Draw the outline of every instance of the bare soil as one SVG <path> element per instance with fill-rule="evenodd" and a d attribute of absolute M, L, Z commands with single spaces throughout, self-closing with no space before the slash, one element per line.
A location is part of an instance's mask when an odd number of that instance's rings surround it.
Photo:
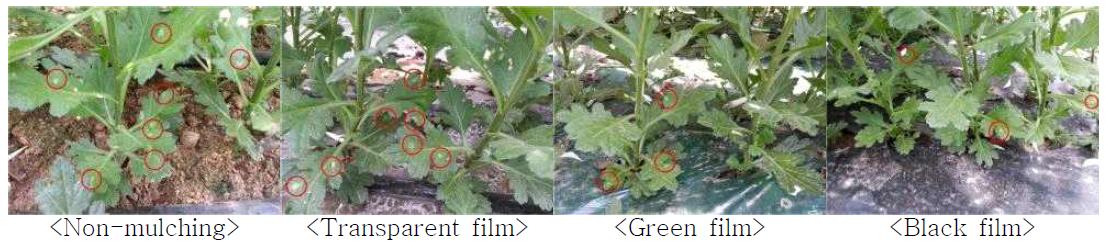
<path fill-rule="evenodd" d="M 130 210 L 148 209 L 155 206 L 177 204 L 207 204 L 230 201 L 276 198 L 278 194 L 277 182 L 279 164 L 276 146 L 266 148 L 262 161 L 255 161 L 238 148 L 232 138 L 224 134 L 215 117 L 205 114 L 203 106 L 192 101 L 190 92 L 185 89 L 184 121 L 178 130 L 169 130 L 178 136 L 178 150 L 166 156 L 174 166 L 174 172 L 171 177 L 158 183 L 150 183 L 132 180 L 134 194 L 125 197 L 113 212 L 126 212 Z M 105 128 L 95 120 L 89 119 L 81 120 L 69 117 L 52 117 L 44 107 L 28 113 L 15 110 L 9 110 L 9 145 L 9 153 L 26 146 L 22 153 L 9 161 L 9 182 L 12 187 L 9 196 L 9 213 L 34 213 L 38 210 L 34 200 L 33 182 L 46 176 L 54 157 L 65 153 L 68 142 L 86 138 L 93 140 L 101 149 L 106 149 L 107 134 Z M 126 121 L 133 124 L 139 96 L 150 93 L 153 89 L 152 83 L 145 86 L 132 87 L 128 99 Z M 200 139 L 192 146 L 183 145 L 181 136 L 186 133 L 195 133 Z"/>

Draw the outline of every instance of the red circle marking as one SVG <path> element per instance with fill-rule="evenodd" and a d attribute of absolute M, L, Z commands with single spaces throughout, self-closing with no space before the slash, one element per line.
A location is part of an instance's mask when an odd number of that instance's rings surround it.
<path fill-rule="evenodd" d="M 80 174 L 80 185 L 85 189 L 89 191 L 94 191 L 99 188 L 102 184 L 102 174 L 98 170 L 91 168 L 83 170 Z M 88 182 L 86 180 L 87 175 L 91 175 L 88 173 L 95 173 L 91 174 L 95 179 L 96 185 L 88 185 Z"/>
<path fill-rule="evenodd" d="M 328 178 L 340 175 L 346 171 L 346 164 L 344 163 L 342 158 L 332 155 L 326 155 L 321 161 L 319 165 L 321 172 Z M 343 166 L 338 170 L 331 173 L 327 173 L 330 171 L 327 165 L 330 160 L 335 160 L 333 162 Z"/>
<path fill-rule="evenodd" d="M 918 59 L 920 55 L 918 51 L 912 46 L 905 44 L 901 44 L 903 45 L 898 46 L 896 50 L 898 50 L 896 54 L 898 62 L 904 65 L 910 65 L 914 63 Z M 907 56 L 902 55 L 899 53 L 907 51 Z"/>
<path fill-rule="evenodd" d="M 658 106 L 664 111 L 669 111 L 676 107 L 680 101 L 680 97 L 675 90 L 671 87 L 663 87 L 663 89 L 659 92 L 656 95 Z M 666 95 L 671 95 L 673 99 L 672 103 L 667 106 L 664 100 Z"/>
<path fill-rule="evenodd" d="M 431 169 L 437 171 L 441 171 L 447 169 L 451 164 L 453 160 L 452 152 L 448 149 L 440 146 L 433 149 L 429 152 L 428 159 L 430 161 Z M 447 155 L 447 159 L 445 163 L 440 165 L 435 158 L 434 154 L 445 151 Z"/>
<path fill-rule="evenodd" d="M 424 73 L 417 69 L 410 69 L 405 72 L 402 82 L 405 88 L 413 91 L 417 91 L 422 90 L 424 86 L 426 86 L 427 82 L 427 78 Z M 410 74 L 419 74 L 420 80 L 420 84 L 413 86 L 410 81 Z"/>
<path fill-rule="evenodd" d="M 401 151 L 410 156 L 415 156 L 423 150 L 424 146 L 424 141 L 422 137 L 416 134 L 406 134 L 401 140 Z M 409 138 L 413 136 L 418 143 L 418 145 L 414 151 L 409 151 L 408 146 Z"/>
<path fill-rule="evenodd" d="M 677 156 L 673 151 L 669 150 L 663 150 L 663 151 L 655 154 L 652 160 L 653 164 L 652 165 L 655 170 L 663 173 L 667 173 L 671 172 L 676 169 L 677 165 L 678 165 L 677 160 Z M 660 167 L 659 159 L 663 156 L 669 157 L 670 161 L 670 166 L 666 167 Z"/>
<path fill-rule="evenodd" d="M 149 31 L 149 34 L 152 40 L 153 41 L 158 44 L 165 44 L 172 40 L 173 32 L 171 26 L 164 22 L 160 22 L 152 25 Z M 156 34 L 156 30 L 161 27 L 164 27 L 168 35 L 163 39 L 159 40 Z"/>
<path fill-rule="evenodd" d="M 308 184 L 306 179 L 300 176 L 294 176 L 287 179 L 284 185 L 285 190 L 288 195 L 295 197 L 299 197 L 303 196 L 307 192 L 310 185 Z M 291 191 L 290 184 L 294 181 L 300 181 L 303 185 L 302 190 L 298 193 L 294 193 Z"/>
<path fill-rule="evenodd" d="M 994 120 L 990 122 L 987 131 L 986 136 L 990 143 L 997 145 L 1002 145 L 1009 140 L 1011 134 L 1009 126 L 1001 120 Z M 1004 137 L 996 137 L 995 131 L 1002 130 Z"/>
<path fill-rule="evenodd" d="M 419 109 L 415 108 L 411 108 L 404 111 L 403 116 L 404 114 L 403 120 L 403 124 L 405 128 L 412 132 L 417 132 L 423 129 L 427 121 L 427 118 L 425 113 Z M 409 122 L 409 117 L 413 117 L 411 113 L 417 113 L 419 118 L 420 116 L 420 122 L 417 126 L 413 126 Z"/>
<path fill-rule="evenodd" d="M 164 153 L 157 149 L 150 149 L 144 156 L 143 158 L 144 166 L 148 171 L 157 171 L 161 170 L 164 166 L 166 160 L 165 155 Z M 154 168 L 150 167 L 150 155 L 153 153 L 158 153 L 161 161 L 159 163 L 157 168 Z"/>
<path fill-rule="evenodd" d="M 374 124 L 376 128 L 383 129 L 389 129 L 395 127 L 397 122 L 397 117 L 399 116 L 394 108 L 390 107 L 384 107 L 374 112 Z M 383 114 L 387 114 L 391 121 L 385 124 L 381 118 Z"/>
<path fill-rule="evenodd" d="M 141 127 L 141 131 L 144 137 L 150 140 L 155 140 L 161 137 L 164 133 L 164 127 L 161 121 L 155 118 L 150 118 L 143 122 Z M 151 125 L 151 123 L 156 123 L 158 127 L 158 133 L 155 135 L 148 133 L 148 125 Z"/>
<path fill-rule="evenodd" d="M 594 179 L 594 183 L 597 188 L 602 191 L 603 194 L 609 194 L 619 189 L 622 185 L 622 180 L 612 171 L 608 169 L 602 169 L 600 173 L 599 177 Z M 604 185 L 604 178 L 608 176 L 610 180 L 614 180 L 615 182 L 611 188 L 606 188 Z"/>
<path fill-rule="evenodd" d="M 1089 93 L 1083 100 L 1084 106 L 1090 111 L 1096 111 L 1099 105 L 1099 99 L 1097 95 Z"/>
<path fill-rule="evenodd" d="M 179 88 L 169 88 L 169 89 L 165 89 L 157 90 L 153 92 L 156 103 L 160 104 L 161 105 L 165 105 L 170 104 L 177 100 Z M 163 102 L 162 99 L 162 93 L 167 92 L 167 91 L 171 93 L 169 99 Z"/>
<path fill-rule="evenodd" d="M 66 87 L 68 83 L 68 74 L 61 68 L 50 68 L 44 76 L 45 82 L 48 88 L 55 91 L 60 90 Z M 61 73 L 62 78 L 63 76 L 62 81 L 60 85 L 55 87 L 55 85 L 51 83 L 51 76 L 56 74 L 54 72 Z"/>
<path fill-rule="evenodd" d="M 229 54 L 228 61 L 232 68 L 239 70 L 244 70 L 249 66 L 252 61 L 252 59 L 248 52 L 243 48 L 236 48 Z M 237 55 L 241 55 L 246 59 L 244 63 L 240 66 L 236 64 L 234 59 Z"/>

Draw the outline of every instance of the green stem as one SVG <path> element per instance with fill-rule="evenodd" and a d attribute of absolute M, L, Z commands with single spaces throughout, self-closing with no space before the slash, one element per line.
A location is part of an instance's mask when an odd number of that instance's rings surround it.
<path fill-rule="evenodd" d="M 967 57 L 967 48 L 963 40 L 958 40 L 957 44 L 958 48 L 959 57 L 961 66 L 963 70 L 963 80 L 969 85 L 973 83 L 968 80 L 974 77 L 971 75 L 968 77 L 964 75 L 968 74 L 972 74 L 972 70 L 966 69 L 970 66 Z M 964 39 L 964 37 L 959 37 L 959 39 Z"/>
<path fill-rule="evenodd" d="M 491 135 L 489 133 L 499 132 L 500 127 L 504 121 L 506 115 L 506 111 L 497 111 L 491 124 L 490 125 L 488 130 L 486 130 L 486 135 L 482 136 L 482 137 L 478 144 L 470 155 L 466 159 L 465 164 L 463 164 L 463 168 L 470 168 L 475 161 L 479 159 L 482 153 L 487 146 L 490 140 Z M 502 109 L 507 109 L 504 107 L 497 106 Z"/>
<path fill-rule="evenodd" d="M 1058 29 L 1058 24 L 1060 21 L 1060 9 L 1057 7 L 1050 7 L 1051 24 L 1048 39 L 1050 45 L 1053 46 L 1055 41 Z"/>
<path fill-rule="evenodd" d="M 356 77 L 354 81 L 356 90 L 357 100 L 359 104 L 357 105 L 358 115 L 361 115 L 365 109 L 361 103 L 364 102 L 364 84 L 362 81 L 365 77 L 365 67 L 361 65 L 362 57 L 357 54 L 364 49 L 364 44 L 366 32 L 364 23 L 365 19 L 366 9 L 363 7 L 358 7 L 354 14 L 354 20 L 352 24 L 354 31 L 354 49 L 355 59 L 359 61 L 359 65 L 356 69 Z"/>
<path fill-rule="evenodd" d="M 301 49 L 300 38 L 301 40 L 300 23 L 301 11 L 300 7 L 292 7 L 290 15 L 292 16 L 291 21 L 291 26 L 293 47 L 298 50 Z"/>
<path fill-rule="evenodd" d="M 981 77 L 980 73 L 981 73 L 979 68 L 978 53 L 976 47 L 974 47 L 970 49 L 971 53 L 971 58 L 973 74 L 974 78 L 973 77 L 973 82 L 980 82 L 982 78 Z"/>
<path fill-rule="evenodd" d="M 561 28 L 557 28 L 559 38 L 560 36 L 559 42 L 562 49 L 562 68 L 567 74 L 570 69 L 570 64 L 569 66 L 570 58 L 570 53 L 569 46 L 566 39 L 569 39 L 564 35 L 565 30 Z"/>
<path fill-rule="evenodd" d="M 774 51 L 771 57 L 768 70 L 774 73 L 768 73 L 769 78 L 765 78 L 764 85 L 766 86 L 761 86 L 758 97 L 763 99 L 767 97 L 773 87 L 768 86 L 775 84 L 779 73 L 783 73 L 780 71 L 782 63 L 788 56 L 782 56 L 785 51 L 785 49 L 788 45 L 788 41 L 793 32 L 795 22 L 798 21 L 801 14 L 799 7 L 790 7 L 784 25 L 784 29 L 780 35 L 775 40 L 777 44 L 774 45 Z"/>
<path fill-rule="evenodd" d="M 653 30 L 644 30 L 644 27 L 640 27 L 635 49 L 636 50 L 633 67 L 636 83 L 635 106 L 634 110 L 636 123 L 641 126 L 643 119 L 638 117 L 642 111 L 643 99 L 645 92 L 647 81 L 646 75 L 647 71 L 646 66 L 647 60 L 645 48 L 646 36 Z M 638 9 L 639 14 L 637 16 L 641 19 L 638 23 L 645 26 L 648 21 L 644 19 L 651 18 L 652 9 L 647 8 Z M 640 138 L 639 144 L 635 150 L 636 161 L 632 161 L 634 166 L 638 166 L 641 158 L 645 138 Z"/>

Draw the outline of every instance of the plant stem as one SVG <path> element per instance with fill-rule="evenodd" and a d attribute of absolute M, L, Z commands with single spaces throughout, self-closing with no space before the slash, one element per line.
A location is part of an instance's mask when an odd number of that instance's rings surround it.
<path fill-rule="evenodd" d="M 357 111 L 357 116 L 361 116 L 364 112 L 365 108 L 363 104 L 365 95 L 364 82 L 362 82 L 365 78 L 365 67 L 360 62 L 362 62 L 362 57 L 358 53 L 364 49 L 365 44 L 364 44 L 366 32 L 365 21 L 366 9 L 363 7 L 358 7 L 354 12 L 354 19 L 352 25 L 354 29 L 354 59 L 359 62 L 355 73 L 356 77 L 354 81 L 356 92 L 356 98 L 358 103 L 356 107 Z"/>
<path fill-rule="evenodd" d="M 969 79 L 973 78 L 972 74 L 968 78 L 966 75 L 972 73 L 972 71 L 968 69 L 969 63 L 967 59 L 967 47 L 965 43 L 964 37 L 958 37 L 958 42 L 957 42 L 960 64 L 962 68 L 963 74 L 963 81 L 968 85 L 972 83 Z"/>
<path fill-rule="evenodd" d="M 502 111 L 498 110 L 494 117 L 494 118 L 488 129 L 486 130 L 486 134 L 482 136 L 478 144 L 470 155 L 466 159 L 465 164 L 463 164 L 463 168 L 470 168 L 474 162 L 474 161 L 478 160 L 490 141 L 491 133 L 499 132 L 500 127 L 503 123 L 506 116 L 506 111 Z M 499 109 L 506 109 L 507 107 L 498 106 Z"/>
<path fill-rule="evenodd" d="M 801 15 L 799 7 L 791 7 L 787 14 L 782 33 L 775 40 L 777 44 L 774 45 L 774 51 L 771 57 L 768 70 L 773 73 L 767 73 L 768 77 L 764 82 L 766 86 L 760 88 L 759 98 L 766 98 L 773 87 L 768 86 L 776 83 L 777 76 L 780 72 L 782 60 L 786 58 L 782 56 L 788 43 L 789 39 L 793 33 L 794 25 Z"/>
<path fill-rule="evenodd" d="M 300 23 L 301 11 L 300 7 L 292 7 L 290 14 L 292 16 L 291 21 L 291 27 L 293 47 L 296 49 L 301 49 L 300 38 L 301 38 L 300 27 Z"/>
<path fill-rule="evenodd" d="M 641 127 L 643 119 L 639 117 L 642 110 L 643 98 L 647 84 L 646 67 L 647 60 L 645 48 L 646 36 L 653 30 L 643 30 L 646 26 L 640 26 L 639 31 L 639 37 L 636 37 L 635 57 L 633 63 L 633 68 L 636 82 L 635 102 L 634 114 L 636 123 Z M 641 19 L 637 22 L 641 25 L 646 25 L 647 19 L 652 18 L 652 9 L 648 8 L 641 8 L 637 10 L 637 17 Z M 638 166 L 641 158 L 645 138 L 640 138 L 639 144 L 635 149 L 634 157 L 636 161 L 631 161 L 633 166 Z"/>

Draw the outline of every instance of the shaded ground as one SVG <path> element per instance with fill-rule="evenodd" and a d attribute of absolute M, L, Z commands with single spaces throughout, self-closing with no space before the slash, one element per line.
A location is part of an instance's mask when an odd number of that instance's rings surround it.
<path fill-rule="evenodd" d="M 1093 153 L 1085 149 L 1068 147 L 1036 152 L 1009 145 L 991 169 L 975 164 L 970 154 L 952 154 L 926 138 L 922 139 L 908 156 L 902 156 L 883 144 L 867 149 L 850 148 L 834 152 L 828 169 L 827 212 L 834 214 L 1097 214 L 1099 190 L 1098 177 L 1098 165 Z"/>

